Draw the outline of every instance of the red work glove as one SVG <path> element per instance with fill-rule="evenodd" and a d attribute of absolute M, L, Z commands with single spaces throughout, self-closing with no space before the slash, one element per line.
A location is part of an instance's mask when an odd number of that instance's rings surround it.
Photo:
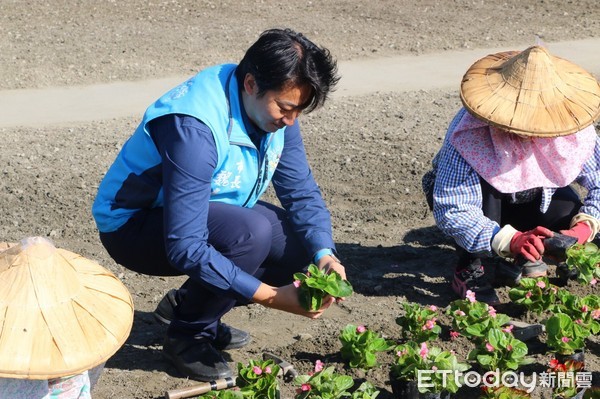
<path fill-rule="evenodd" d="M 571 229 L 567 230 L 560 230 L 561 233 L 569 236 L 577 238 L 579 244 L 585 243 L 590 237 L 592 233 L 592 229 L 587 223 L 583 222 L 577 222 Z"/>
<path fill-rule="evenodd" d="M 551 237 L 555 234 L 550 230 L 541 226 L 539 226 L 529 231 L 516 233 L 511 240 L 510 245 L 510 251 L 514 256 L 520 255 L 524 257 L 528 260 L 534 262 L 540 258 L 544 252 L 544 247 L 542 239 L 545 238 Z"/>

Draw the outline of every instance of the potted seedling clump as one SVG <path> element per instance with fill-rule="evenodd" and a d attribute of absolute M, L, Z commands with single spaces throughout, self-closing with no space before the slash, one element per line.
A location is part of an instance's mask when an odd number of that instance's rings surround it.
<path fill-rule="evenodd" d="M 350 296 L 354 291 L 350 283 L 342 278 L 340 274 L 334 271 L 327 272 L 318 268 L 315 264 L 308 265 L 308 273 L 294 273 L 294 285 L 299 289 L 299 299 L 301 306 L 307 310 L 315 311 L 321 308 L 324 298 L 328 295 L 337 298 L 342 298 Z"/>
<path fill-rule="evenodd" d="M 404 314 L 396 319 L 396 323 L 402 328 L 402 338 L 420 343 L 437 339 L 441 332 L 441 328 L 437 323 L 439 316 L 438 308 L 434 305 L 424 307 L 416 303 L 403 302 Z"/>
<path fill-rule="evenodd" d="M 343 398 L 351 396 L 349 390 L 354 386 L 354 381 L 352 377 L 336 373 L 333 366 L 327 367 L 320 361 L 315 362 L 314 372 L 307 375 L 299 375 L 294 379 L 294 383 L 297 387 L 294 399 L 334 399 Z"/>
<path fill-rule="evenodd" d="M 509 292 L 509 297 L 513 303 L 524 306 L 529 311 L 539 313 L 549 310 L 555 304 L 557 297 L 558 287 L 552 284 L 550 284 L 548 278 L 544 277 L 538 278 L 524 278 L 520 279 L 518 286 L 513 288 Z"/>
<path fill-rule="evenodd" d="M 507 328 L 501 329 L 493 328 L 488 330 L 482 340 L 479 341 L 474 349 L 468 354 L 468 359 L 476 361 L 479 366 L 482 370 L 491 371 L 498 370 L 502 371 L 511 370 L 516 370 L 521 366 L 532 363 L 533 359 L 527 357 L 528 349 L 525 343 L 515 338 Z"/>
<path fill-rule="evenodd" d="M 599 265 L 600 261 L 600 249 L 593 243 L 577 244 L 571 247 L 566 251 L 567 257 L 566 264 L 563 264 L 563 269 L 561 269 L 561 273 L 565 276 L 574 276 L 581 284 L 596 284 L 600 276 L 600 269 Z"/>
<path fill-rule="evenodd" d="M 377 365 L 377 352 L 384 352 L 393 348 L 395 344 L 385 339 L 375 332 L 362 325 L 356 326 L 349 323 L 341 332 L 339 338 L 342 344 L 341 353 L 342 358 L 346 361 L 351 368 L 360 368 L 364 370 L 371 369 Z"/>
<path fill-rule="evenodd" d="M 484 338 L 489 330 L 494 329 L 502 329 L 511 320 L 508 316 L 504 314 L 496 312 L 495 308 L 485 303 L 476 300 L 475 293 L 469 290 L 465 299 L 456 300 L 450 303 L 447 313 L 452 319 L 452 325 L 453 333 L 462 335 L 470 339 L 473 339 L 478 342 Z"/>
<path fill-rule="evenodd" d="M 558 313 L 550 317 L 546 322 L 546 330 L 547 338 L 546 343 L 556 354 L 556 358 L 563 363 L 568 359 L 572 359 L 582 362 L 584 361 L 584 357 L 585 339 L 590 335 L 590 331 L 584 325 L 572 320 L 567 314 Z"/>
<path fill-rule="evenodd" d="M 553 387 L 553 399 L 563 399 L 572 398 L 579 399 L 583 398 L 586 390 L 586 387 L 580 387 L 580 382 L 576 375 L 584 370 L 584 363 L 570 359 L 562 363 L 557 359 L 552 359 L 550 362 L 550 367 L 547 371 L 552 381 L 556 381 Z M 589 382 L 591 386 L 591 379 Z"/>
<path fill-rule="evenodd" d="M 237 368 L 238 374 L 236 378 L 236 388 L 232 390 L 219 390 L 209 392 L 198 397 L 198 399 L 280 399 L 280 391 L 277 379 L 277 374 L 279 373 L 280 367 L 271 360 L 260 361 L 250 360 L 248 364 L 237 363 Z"/>
<path fill-rule="evenodd" d="M 456 393 L 462 384 L 462 377 L 455 379 L 454 377 L 469 369 L 469 365 L 465 363 L 460 363 L 454 353 L 446 351 L 434 346 L 428 346 L 427 342 L 417 343 L 413 341 L 409 341 L 396 347 L 396 362 L 391 366 L 390 379 L 393 392 L 398 399 L 431 399 L 448 398 L 451 394 Z"/>

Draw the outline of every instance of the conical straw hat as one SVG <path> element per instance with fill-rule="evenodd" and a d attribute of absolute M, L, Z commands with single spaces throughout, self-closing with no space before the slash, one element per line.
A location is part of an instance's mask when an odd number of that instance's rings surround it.
<path fill-rule="evenodd" d="M 47 239 L 37 237 L 25 239 L 7 249 L 0 248 L 0 377 L 28 379 L 46 379 L 78 374 L 104 362 L 120 348 L 129 335 L 133 321 L 133 304 L 129 292 L 116 276 L 98 264 L 72 252 L 55 248 Z"/>
<path fill-rule="evenodd" d="M 461 99 L 466 109 L 473 115 L 506 131 L 526 136 L 549 137 L 568 135 L 577 132 L 590 125 L 600 116 L 600 84 L 591 74 L 569 61 L 550 55 L 543 47 L 533 46 L 523 51 L 510 51 L 486 56 L 473 64 L 463 77 L 461 87 Z"/>

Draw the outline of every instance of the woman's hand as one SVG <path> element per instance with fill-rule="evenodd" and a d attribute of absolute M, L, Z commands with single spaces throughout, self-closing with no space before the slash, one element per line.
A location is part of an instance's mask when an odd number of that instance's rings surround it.
<path fill-rule="evenodd" d="M 263 283 L 262 282 L 252 299 L 254 303 L 258 303 L 266 307 L 280 310 L 314 319 L 319 318 L 329 306 L 335 302 L 335 298 L 328 296 L 324 298 L 321 308 L 316 311 L 309 311 L 303 308 L 300 304 L 298 294 L 298 288 L 292 284 L 280 287 L 273 287 Z"/>

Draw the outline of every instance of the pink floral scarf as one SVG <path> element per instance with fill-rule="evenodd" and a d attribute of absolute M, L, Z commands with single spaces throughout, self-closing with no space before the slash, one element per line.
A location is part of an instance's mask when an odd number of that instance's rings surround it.
<path fill-rule="evenodd" d="M 593 154 L 597 135 L 593 125 L 571 135 L 553 138 L 523 138 L 491 126 L 466 113 L 449 137 L 450 142 L 471 167 L 486 181 L 502 193 L 513 193 L 539 187 L 552 188 L 564 187 L 573 182 L 581 171 L 584 164 Z"/>

